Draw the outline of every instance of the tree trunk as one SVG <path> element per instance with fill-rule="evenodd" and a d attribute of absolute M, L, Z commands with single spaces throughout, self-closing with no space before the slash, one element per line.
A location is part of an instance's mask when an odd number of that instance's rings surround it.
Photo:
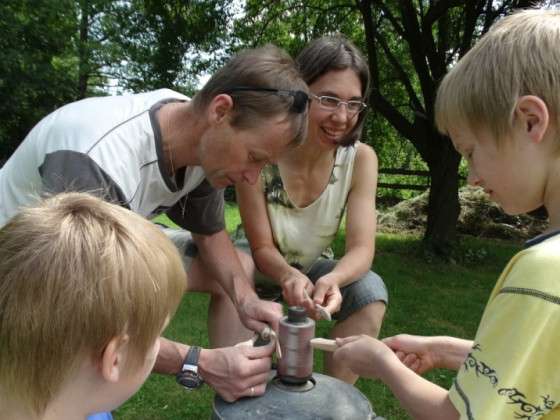
<path fill-rule="evenodd" d="M 89 67 L 88 63 L 89 57 L 88 47 L 89 33 L 89 14 L 90 6 L 88 0 L 80 0 L 80 8 L 81 16 L 79 30 L 80 33 L 79 38 L 78 53 L 79 57 L 78 74 L 78 85 L 77 100 L 86 98 L 89 75 Z"/>
<path fill-rule="evenodd" d="M 459 181 L 458 168 L 460 161 L 460 156 L 454 149 L 449 139 L 436 133 L 432 132 L 432 140 L 440 146 L 432 148 L 432 155 L 428 162 L 431 180 L 427 213 L 427 225 L 424 240 L 430 250 L 441 256 L 449 256 L 456 238 L 456 226 L 460 211 L 460 206 L 458 196 Z"/>

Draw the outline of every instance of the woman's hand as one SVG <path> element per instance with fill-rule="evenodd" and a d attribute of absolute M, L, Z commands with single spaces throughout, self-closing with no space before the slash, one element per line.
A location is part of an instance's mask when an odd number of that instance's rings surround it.
<path fill-rule="evenodd" d="M 337 282 L 334 275 L 330 273 L 323 276 L 316 281 L 312 297 L 313 302 L 322 306 L 330 313 L 332 314 L 340 310 L 342 299 L 341 293 Z M 319 315 L 317 312 L 314 317 L 317 319 Z"/>
<path fill-rule="evenodd" d="M 313 294 L 314 286 L 310 279 L 298 270 L 293 268 L 289 272 L 280 279 L 280 282 L 282 289 L 284 299 L 289 306 L 301 306 L 305 308 L 308 313 L 312 313 L 314 310 L 314 303 L 308 298 Z"/>

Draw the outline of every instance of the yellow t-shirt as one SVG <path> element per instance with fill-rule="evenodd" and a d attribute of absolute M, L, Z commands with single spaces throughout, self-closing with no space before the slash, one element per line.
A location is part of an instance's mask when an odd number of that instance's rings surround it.
<path fill-rule="evenodd" d="M 547 420 L 560 419 L 560 374 L 559 370 L 560 332 L 560 233 L 516 254 L 502 273 L 491 295 L 478 328 L 472 350 L 463 364 L 449 393 L 449 397 L 463 419 L 487 420 L 492 419 L 523 419 L 530 420 L 543 418 Z"/>

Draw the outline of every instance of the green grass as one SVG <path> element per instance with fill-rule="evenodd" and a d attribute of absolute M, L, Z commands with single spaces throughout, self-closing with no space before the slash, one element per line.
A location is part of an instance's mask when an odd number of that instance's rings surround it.
<path fill-rule="evenodd" d="M 389 290 L 390 301 L 380 336 L 384 337 L 404 332 L 425 335 L 450 335 L 468 338 L 473 337 L 488 297 L 499 274 L 513 254 L 520 249 L 521 245 L 473 238 L 463 238 L 454 254 L 455 262 L 447 263 L 435 260 L 422 252 L 422 241 L 416 236 L 378 234 L 376 242 L 376 256 L 372 269 L 382 276 Z M 153 374 L 135 396 L 114 413 L 115 420 L 142 420 L 207 419 L 211 417 L 213 393 L 209 386 L 195 392 L 187 392 L 177 385 L 173 377 Z M 170 339 L 207 346 L 206 319 L 208 299 L 206 295 L 192 293 L 185 296 L 177 314 L 163 335 Z M 376 413 L 390 419 L 407 419 L 408 417 L 388 388 L 378 381 L 361 378 L 356 385 L 369 399 Z M 429 379 L 449 389 L 455 372 L 438 370 L 425 375 Z M 239 216 L 235 206 L 228 205 L 226 212 L 226 222 L 229 232 L 239 224 Z M 340 232 L 334 244 L 335 255 L 340 255 L 344 248 L 344 232 Z M 319 321 L 317 328 L 317 336 L 328 336 L 330 322 Z M 315 370 L 321 372 L 322 353 L 315 351 Z"/>

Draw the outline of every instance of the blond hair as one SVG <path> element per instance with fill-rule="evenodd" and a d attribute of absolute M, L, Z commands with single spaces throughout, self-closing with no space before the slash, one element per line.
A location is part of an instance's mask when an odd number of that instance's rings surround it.
<path fill-rule="evenodd" d="M 488 129 L 498 142 L 511 131 L 517 100 L 524 95 L 536 95 L 546 103 L 553 123 L 557 124 L 559 120 L 560 100 L 560 10 L 525 10 L 513 14 L 495 23 L 490 29 L 476 44 L 449 72 L 440 84 L 435 105 L 436 125 L 442 134 L 448 134 L 450 128 L 458 124 L 464 124 L 473 130 Z"/>
<path fill-rule="evenodd" d="M 253 128 L 263 123 L 268 119 L 283 115 L 291 124 L 292 138 L 291 145 L 296 146 L 302 143 L 305 139 L 307 131 L 307 112 L 291 112 L 294 97 L 265 92 L 248 90 L 229 93 L 233 88 L 246 87 L 308 92 L 308 87 L 302 79 L 299 71 L 293 59 L 283 50 L 271 44 L 259 48 L 243 50 L 231 59 L 211 77 L 202 89 L 196 93 L 192 100 L 193 108 L 198 112 L 204 111 L 216 95 L 227 93 L 232 96 L 234 104 L 230 121 L 232 126 L 241 129 L 248 129 Z"/>
<path fill-rule="evenodd" d="M 44 200 L 33 206 L 22 210 L 0 230 L 0 388 L 38 414 L 42 413 L 64 383 L 87 356 L 98 361 L 110 339 L 127 333 L 130 342 L 126 369 L 141 367 L 147 353 L 161 332 L 166 320 L 174 314 L 186 287 L 186 277 L 181 259 L 175 247 L 155 225 L 132 212 L 84 193 L 64 193 Z"/>

